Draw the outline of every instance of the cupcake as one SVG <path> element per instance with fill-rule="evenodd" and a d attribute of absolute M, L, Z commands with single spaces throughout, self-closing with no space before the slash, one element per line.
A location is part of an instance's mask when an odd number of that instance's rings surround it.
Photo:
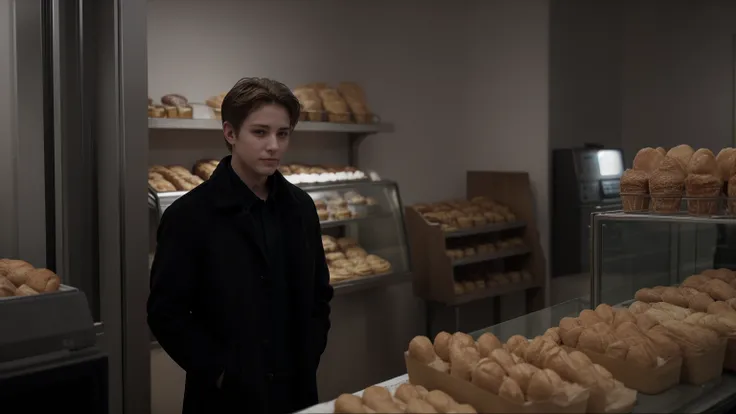
<path fill-rule="evenodd" d="M 682 160 L 668 155 L 665 158 L 657 169 L 652 172 L 649 179 L 649 188 L 651 196 L 651 207 L 654 212 L 661 213 L 675 213 L 680 211 L 680 208 L 686 175 L 685 171 L 682 165 Z"/>
<path fill-rule="evenodd" d="M 623 174 L 620 183 L 620 193 L 624 212 L 644 212 L 649 210 L 650 199 L 649 198 L 649 176 L 647 172 L 639 170 L 627 169 Z"/>

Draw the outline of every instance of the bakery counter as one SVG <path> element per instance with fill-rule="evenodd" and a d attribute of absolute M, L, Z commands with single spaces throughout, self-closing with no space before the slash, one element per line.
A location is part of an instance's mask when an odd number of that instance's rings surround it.
<path fill-rule="evenodd" d="M 639 392 L 632 413 L 713 413 L 728 412 L 736 407 L 736 374 L 725 372 L 715 379 L 700 385 L 679 384 L 661 393 L 654 395 L 647 395 Z M 503 342 L 516 335 L 520 335 L 531 338 L 544 334 L 549 328 L 556 327 L 562 318 L 577 316 L 582 310 L 589 309 L 587 298 L 581 298 L 559 304 L 470 334 L 476 341 L 483 333 L 491 332 Z M 304 413 L 329 413 L 334 412 L 334 400 L 316 405 L 299 412 Z M 391 391 L 401 384 L 410 381 L 407 373 L 375 385 L 386 387 Z M 353 394 L 360 396 L 362 391 Z M 370 385 L 364 383 L 364 388 Z"/>

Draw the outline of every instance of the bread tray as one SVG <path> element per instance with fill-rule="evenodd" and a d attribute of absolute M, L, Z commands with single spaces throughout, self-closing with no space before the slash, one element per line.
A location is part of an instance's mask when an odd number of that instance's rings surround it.
<path fill-rule="evenodd" d="M 43 296 L 52 295 L 64 292 L 71 292 L 78 291 L 78 289 L 67 285 L 61 284 L 58 290 L 53 292 L 42 293 L 38 295 L 28 296 L 18 296 L 4 297 L 0 297 L 0 303 L 7 301 L 30 300 L 32 300 L 37 297 L 43 295 Z"/>

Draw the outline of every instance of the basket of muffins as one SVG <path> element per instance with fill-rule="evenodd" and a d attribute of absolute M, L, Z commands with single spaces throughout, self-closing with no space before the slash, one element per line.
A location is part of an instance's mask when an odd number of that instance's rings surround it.
<path fill-rule="evenodd" d="M 736 197 L 736 150 L 732 148 L 724 148 L 716 156 L 711 150 L 703 148 L 695 150 L 688 145 L 680 145 L 667 151 L 663 148 L 642 148 L 635 157 L 632 168 L 624 171 L 620 184 L 620 192 L 624 213 L 686 214 L 696 216 L 715 216 L 736 212 Z"/>
<path fill-rule="evenodd" d="M 314 201 L 320 221 L 323 222 L 345 220 L 364 217 L 376 212 L 379 207 L 377 201 L 371 197 L 364 197 L 356 191 L 351 190 L 343 193 L 331 192 L 323 197 L 316 197 Z"/>
<path fill-rule="evenodd" d="M 330 275 L 330 283 L 336 283 L 374 275 L 378 275 L 390 273 L 392 268 L 390 262 L 385 259 L 373 254 L 369 254 L 365 249 L 360 246 L 356 240 L 347 237 L 337 238 L 327 235 L 322 235 L 322 241 L 324 250 Z"/>

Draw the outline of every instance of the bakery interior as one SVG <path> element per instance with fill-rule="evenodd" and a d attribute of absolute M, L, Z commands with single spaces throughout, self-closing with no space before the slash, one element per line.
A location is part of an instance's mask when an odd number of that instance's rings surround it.
<path fill-rule="evenodd" d="M 736 406 L 736 278 L 736 265 L 736 150 L 736 3 L 730 1 L 528 0 L 403 1 L 399 2 L 178 0 L 0 1 L 0 78 L 0 327 L 0 395 L 5 401 L 73 408 L 86 412 L 167 414 L 181 412 L 185 374 L 159 346 L 146 325 L 145 305 L 157 223 L 169 204 L 207 179 L 226 152 L 218 116 L 223 94 L 242 76 L 264 76 L 282 81 L 294 90 L 304 109 L 280 172 L 311 195 L 319 211 L 334 297 L 329 341 L 318 374 L 321 404 L 303 412 L 725 412 Z M 33 399 L 40 393 L 58 398 Z"/>

